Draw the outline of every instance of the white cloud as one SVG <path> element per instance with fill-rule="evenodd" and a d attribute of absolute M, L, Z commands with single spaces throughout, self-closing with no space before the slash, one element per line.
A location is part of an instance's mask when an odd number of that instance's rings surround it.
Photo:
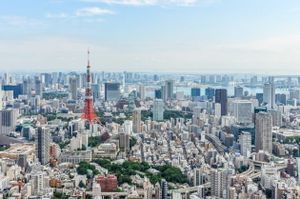
<path fill-rule="evenodd" d="M 49 13 L 45 16 L 48 18 L 65 18 L 69 17 L 68 14 L 61 12 L 63 13 Z"/>
<path fill-rule="evenodd" d="M 5 25 L 16 27 L 33 27 L 38 26 L 43 24 L 38 20 L 22 16 L 0 16 L 0 24 Z"/>
<path fill-rule="evenodd" d="M 97 7 L 85 7 L 87 8 L 82 8 L 76 11 L 75 15 L 79 17 L 86 17 L 84 16 L 88 17 L 104 15 L 109 15 L 114 14 L 114 12 L 110 10 Z"/>

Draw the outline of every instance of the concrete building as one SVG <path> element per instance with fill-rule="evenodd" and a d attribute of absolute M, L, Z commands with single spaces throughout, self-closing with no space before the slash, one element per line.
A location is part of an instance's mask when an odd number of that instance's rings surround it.
<path fill-rule="evenodd" d="M 216 103 L 220 103 L 221 105 L 221 114 L 222 116 L 227 115 L 227 90 L 225 89 L 216 89 L 215 92 L 215 101 Z"/>
<path fill-rule="evenodd" d="M 44 165 L 48 163 L 49 161 L 50 143 L 51 139 L 50 138 L 51 136 L 48 129 L 44 127 L 38 127 L 36 135 L 36 154 L 38 159 L 40 163 Z"/>
<path fill-rule="evenodd" d="M 161 121 L 165 118 L 163 118 L 164 110 L 164 102 L 160 99 L 155 99 L 153 105 L 153 111 L 152 109 L 153 115 L 153 120 L 156 121 Z"/>
<path fill-rule="evenodd" d="M 247 124 L 252 123 L 252 111 L 253 107 L 252 106 L 252 102 L 248 100 L 236 100 L 234 101 L 233 102 L 233 114 L 235 118 L 237 123 L 242 124 Z"/>
<path fill-rule="evenodd" d="M 243 131 L 240 135 L 239 137 L 240 149 L 241 155 L 246 156 L 244 157 L 249 157 L 251 153 L 251 134 L 248 132 Z"/>
<path fill-rule="evenodd" d="M 268 83 L 264 84 L 263 91 L 263 102 L 266 103 L 268 108 L 271 109 L 269 108 L 274 108 L 275 106 L 275 87 L 272 79 L 270 83 Z"/>
<path fill-rule="evenodd" d="M 270 113 L 260 112 L 256 114 L 256 120 L 255 125 L 256 123 L 256 130 L 255 139 L 256 151 L 262 150 L 268 152 L 272 154 L 272 117 Z"/>
<path fill-rule="evenodd" d="M 19 115 L 19 111 L 18 109 L 14 109 L 8 108 L 10 109 L 6 109 L 0 110 L 0 133 L 3 134 L 8 134 L 15 130 L 17 123 L 17 119 Z"/>
<path fill-rule="evenodd" d="M 243 95 L 243 87 L 239 86 L 235 86 L 237 87 L 234 87 L 234 97 L 242 97 Z"/>
<path fill-rule="evenodd" d="M 141 110 L 137 109 L 135 111 L 134 109 L 133 116 L 133 133 L 141 133 Z"/>
<path fill-rule="evenodd" d="M 115 101 L 119 100 L 120 96 L 121 96 L 120 87 L 120 83 L 105 83 L 105 101 Z"/>
<path fill-rule="evenodd" d="M 225 198 L 226 197 L 227 183 L 227 179 L 226 170 L 224 169 L 214 169 L 212 170 L 211 171 L 210 181 L 211 183 L 211 195 L 217 197 L 221 198 Z"/>

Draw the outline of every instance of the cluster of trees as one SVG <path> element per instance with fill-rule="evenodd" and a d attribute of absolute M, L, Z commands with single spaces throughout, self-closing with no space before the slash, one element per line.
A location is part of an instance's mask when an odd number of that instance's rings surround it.
<path fill-rule="evenodd" d="M 52 199 L 67 199 L 71 196 L 66 195 L 65 193 L 54 191 L 54 193 L 52 197 Z"/>
<path fill-rule="evenodd" d="M 3 151 L 10 148 L 10 146 L 8 145 L 3 145 L 1 146 L 0 147 L 0 151 Z"/>
<path fill-rule="evenodd" d="M 83 161 L 79 163 L 79 167 L 77 167 L 77 173 L 81 175 L 86 175 L 90 178 L 92 178 L 94 176 L 99 174 L 99 172 L 95 167 L 95 166 L 90 164 L 90 163 Z M 91 172 L 93 173 L 90 173 Z"/>
<path fill-rule="evenodd" d="M 93 147 L 95 147 L 101 144 L 102 142 L 101 136 L 96 136 L 94 137 L 89 137 L 88 140 L 88 146 Z"/>
<path fill-rule="evenodd" d="M 63 149 L 69 144 L 70 144 L 70 140 L 65 140 L 67 141 L 63 141 L 59 143 L 60 148 Z"/>
<path fill-rule="evenodd" d="M 172 118 L 178 118 L 191 119 L 193 115 L 192 113 L 186 113 L 181 111 L 173 110 L 165 110 L 164 113 L 164 119 L 168 120 Z"/>
<path fill-rule="evenodd" d="M 166 179 L 168 182 L 179 183 L 184 184 L 182 183 L 187 183 L 187 177 L 183 174 L 179 168 L 170 165 L 158 166 L 151 166 L 146 162 L 139 163 L 139 162 L 126 161 L 121 164 L 115 164 L 110 161 L 111 160 L 105 159 L 96 159 L 95 162 L 101 166 L 107 169 L 111 173 L 115 173 L 118 178 L 119 184 L 125 183 L 126 182 L 130 184 L 131 182 L 130 176 L 133 175 L 137 174 L 143 177 L 143 174 L 147 176 L 153 184 L 160 182 L 162 178 Z M 151 168 L 155 169 L 159 171 L 161 172 L 157 174 L 152 174 L 147 170 Z"/>

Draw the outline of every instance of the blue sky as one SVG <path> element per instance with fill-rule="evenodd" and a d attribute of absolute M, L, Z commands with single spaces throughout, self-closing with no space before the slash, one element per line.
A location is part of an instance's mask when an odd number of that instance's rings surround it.
<path fill-rule="evenodd" d="M 96 71 L 130 71 L 195 72 L 199 73 L 218 72 L 294 73 L 300 72 L 300 0 L 148 0 L 2 0 L 0 6 L 0 71 L 22 71 L 83 70 L 86 63 L 86 49 L 91 48 L 91 61 Z"/>

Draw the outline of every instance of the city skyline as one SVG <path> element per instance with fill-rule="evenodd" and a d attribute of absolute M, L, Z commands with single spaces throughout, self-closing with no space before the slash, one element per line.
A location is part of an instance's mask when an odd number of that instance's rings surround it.
<path fill-rule="evenodd" d="M 86 63 L 85 53 L 87 48 L 91 48 L 91 63 L 94 71 L 181 72 L 189 73 L 197 72 L 212 73 L 216 72 L 231 73 L 292 74 L 299 72 L 300 59 L 297 52 L 300 45 L 300 29 L 295 26 L 299 17 L 300 2 L 291 0 L 284 3 L 278 0 L 272 1 L 245 1 L 241 2 L 218 0 L 167 0 L 163 1 L 153 0 L 50 0 L 37 2 L 32 0 L 20 1 L 3 1 L 0 8 L 1 13 L 0 20 L 1 27 L 0 32 L 1 37 L 0 50 L 3 57 L 0 61 L 1 72 L 29 71 L 75 71 L 82 70 Z"/>

